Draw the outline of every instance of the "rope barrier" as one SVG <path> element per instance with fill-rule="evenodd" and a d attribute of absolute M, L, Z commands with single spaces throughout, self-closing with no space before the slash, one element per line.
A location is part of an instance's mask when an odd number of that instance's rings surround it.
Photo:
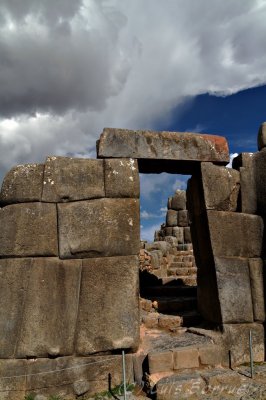
<path fill-rule="evenodd" d="M 103 360 L 95 361 L 88 363 L 81 364 L 76 366 L 59 369 L 41 372 L 39 372 L 31 374 L 25 374 L 9 376 L 0 377 L 0 381 L 3 379 L 9 379 L 13 378 L 26 377 L 40 375 L 46 374 L 55 373 L 63 371 L 75 369 L 94 364 L 100 363 L 104 363 L 105 361 L 109 361 L 115 359 L 117 359 L 117 355 L 116 357 L 111 357 L 107 359 Z"/>

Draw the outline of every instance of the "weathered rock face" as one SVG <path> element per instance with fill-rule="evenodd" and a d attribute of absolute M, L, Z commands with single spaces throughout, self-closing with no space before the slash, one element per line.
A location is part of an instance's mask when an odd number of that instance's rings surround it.
<path fill-rule="evenodd" d="M 263 122 L 260 127 L 258 133 L 258 149 L 260 150 L 266 147 L 266 122 Z"/>
<path fill-rule="evenodd" d="M 249 258 L 249 267 L 250 277 L 251 291 L 253 303 L 253 308 L 254 320 L 256 321 L 265 322 L 265 313 L 264 294 L 263 279 L 264 281 L 263 272 L 263 263 L 262 259 L 258 258 Z"/>
<path fill-rule="evenodd" d="M 125 255 L 131 255 L 138 254 L 139 250 L 139 201 L 136 199 L 102 199 L 95 200 L 62 204 L 58 204 L 59 247 L 60 258 L 78 258 Z"/>
<path fill-rule="evenodd" d="M 238 365 L 250 361 L 249 344 L 249 332 L 252 332 L 253 353 L 254 361 L 256 362 L 260 362 L 264 361 L 264 329 L 262 324 L 252 323 L 254 324 L 227 324 L 223 325 L 224 336 L 224 340 L 230 350 L 231 354 L 231 361 L 232 365 Z"/>
<path fill-rule="evenodd" d="M 25 392 L 33 391 L 45 396 L 49 393 L 72 398 L 101 390 L 110 371 L 118 384 L 122 379 L 116 373 L 121 359 L 114 354 L 123 349 L 134 351 L 139 342 L 138 275 L 139 227 L 139 186 L 138 165 L 142 172 L 192 172 L 189 194 L 189 214 L 186 208 L 186 195 L 179 190 L 169 201 L 167 220 L 156 234 L 158 242 L 151 245 L 154 254 L 151 260 L 156 277 L 161 277 L 162 270 L 167 272 L 163 285 L 175 277 L 195 286 L 196 278 L 191 283 L 189 274 L 197 272 L 191 250 L 191 236 L 194 243 L 198 269 L 198 295 L 199 307 L 205 319 L 223 327 L 221 361 L 230 349 L 233 365 L 248 361 L 248 332 L 252 329 L 254 357 L 257 362 L 264 359 L 264 336 L 263 323 L 265 319 L 262 254 L 265 259 L 266 246 L 263 242 L 263 219 L 266 220 L 265 170 L 266 160 L 264 126 L 259 135 L 260 152 L 253 155 L 244 153 L 235 160 L 233 170 L 224 168 L 229 158 L 226 139 L 214 136 L 188 133 L 135 131 L 105 129 L 99 142 L 98 151 L 99 160 L 76 159 L 61 157 L 49 157 L 44 164 L 19 166 L 13 169 L 6 177 L 1 190 L 0 277 L 1 303 L 0 312 L 0 389 L 8 399 L 12 390 L 17 390 L 11 399 L 22 400 Z M 157 371 L 170 365 L 171 371 L 215 363 L 216 350 L 199 348 L 186 351 L 178 349 L 173 353 L 166 349 L 159 366 L 155 356 L 151 366 Z M 155 313 L 156 302 L 151 301 L 144 306 L 154 314 L 149 320 L 151 327 L 174 329 L 182 323 L 178 315 L 164 317 Z M 106 352 L 114 358 L 113 363 L 107 355 L 105 361 L 94 353 Z M 16 383 L 12 377 L 6 384 L 1 376 L 19 375 Z M 172 250 L 171 266 L 164 261 Z M 163 300 L 157 304 L 158 311 L 164 307 Z M 148 251 L 148 245 L 143 251 L 144 263 Z M 55 370 L 49 377 L 44 373 Z M 176 302 L 175 308 L 185 304 Z M 133 361 L 128 357 L 130 369 Z M 181 246 L 183 253 L 177 254 Z"/>
<path fill-rule="evenodd" d="M 31 263 L 31 270 L 24 305 L 23 316 L 16 351 L 16 357 L 21 358 L 25 358 L 29 356 L 36 357 L 56 357 L 64 355 L 71 355 L 74 351 L 74 337 L 75 333 L 79 299 L 79 292 L 81 276 L 81 260 L 59 260 L 56 258 L 34 258 Z"/>
<path fill-rule="evenodd" d="M 81 269 L 81 262 L 77 260 L 62 261 L 52 258 L 36 258 L 4 259 L 0 260 L 1 292 L 4 296 L 1 309 L 1 323 L 0 341 L 2 345 L 0 352 L 0 358 L 12 357 L 25 358 L 29 356 L 35 357 L 56 356 L 73 353 L 74 345 L 74 337 L 78 306 Z"/>
<path fill-rule="evenodd" d="M 144 160 L 151 159 L 189 161 L 211 161 L 226 164 L 229 162 L 229 154 L 226 139 L 222 137 L 200 134 L 173 132 L 130 131 L 121 129 L 105 128 L 99 140 L 97 150 L 98 158 L 111 158 L 130 157 Z M 148 167 L 152 164 L 146 163 L 139 164 L 140 172 L 144 172 L 148 170 L 151 172 L 153 171 Z"/>
<path fill-rule="evenodd" d="M 237 207 L 237 203 L 240 186 L 240 174 L 238 171 L 224 167 L 220 167 L 212 164 L 213 163 L 202 163 L 201 166 L 202 181 L 206 208 L 212 210 L 212 209 L 222 211 L 236 211 Z"/>
<path fill-rule="evenodd" d="M 241 258 L 223 258 L 215 257 L 215 266 L 219 300 L 220 304 L 222 323 L 234 323 L 253 322 L 253 310 L 250 281 L 248 260 Z M 239 289 L 236 292 L 236 281 Z"/>
<path fill-rule="evenodd" d="M 113 383 L 119 384 L 121 377 L 112 369 L 118 365 L 107 360 L 101 365 L 102 359 L 95 359 L 96 367 L 87 367 L 84 375 L 79 364 L 85 361 L 83 355 L 98 352 L 116 352 L 120 349 L 131 349 L 137 347 L 139 334 L 138 281 L 138 258 L 133 255 L 139 253 L 139 181 L 137 163 L 133 160 L 90 160 L 59 157 L 49 157 L 43 165 L 29 165 L 16 167 L 8 174 L 2 187 L 0 217 L 2 229 L 0 235 L 0 288 L 3 296 L 0 309 L 0 358 L 7 360 L 0 365 L 0 391 L 6 389 L 6 398 L 23 399 L 25 392 L 33 390 L 43 395 L 54 394 L 74 398 L 85 393 L 93 394 L 108 387 L 108 372 L 113 372 Z M 18 385 L 10 378 L 11 384 L 2 384 L 1 376 L 6 376 L 13 368 L 8 359 L 13 357 L 14 367 L 22 377 Z M 79 370 L 75 373 L 71 371 L 47 376 L 46 372 L 52 365 L 56 369 L 72 368 L 76 365 Z M 23 379 L 25 374 L 43 373 Z M 103 258 L 83 260 L 96 255 Z M 111 255 L 124 255 L 125 257 L 107 257 Z M 13 389 L 18 390 L 15 397 L 11 393 Z M 34 357 L 34 363 L 25 359 Z M 83 357 L 73 357 L 79 353 Z M 24 358 L 22 364 L 18 358 Z"/>
<path fill-rule="evenodd" d="M 83 260 L 83 265 L 79 312 L 77 326 L 76 352 L 80 355 L 86 355 L 102 351 L 112 350 L 116 349 L 137 347 L 139 339 L 138 272 L 138 258 L 135 256 L 119 257 L 91 259 Z"/>
<path fill-rule="evenodd" d="M 263 220 L 258 216 L 247 214 L 229 212 L 207 211 L 210 233 L 210 237 L 213 253 L 215 256 L 226 257 L 260 257 L 261 253 L 263 229 Z"/>
<path fill-rule="evenodd" d="M 47 157 L 45 164 L 43 186 L 42 201 L 47 202 L 60 202 L 101 198 L 105 196 L 104 185 L 104 174 L 103 161 L 101 160 L 80 159 L 64 157 Z"/>
<path fill-rule="evenodd" d="M 44 168 L 44 164 L 27 164 L 25 165 L 20 165 L 11 169 L 7 174 L 4 179 L 2 186 L 0 197 L 0 202 L 3 204 L 9 204 L 13 203 L 26 202 L 41 201 L 42 191 L 42 187 Z"/>
<path fill-rule="evenodd" d="M 246 213 L 252 214 L 256 214 L 257 208 L 256 184 L 254 159 L 255 153 L 240 153 L 233 161 L 233 168 L 234 168 L 240 171 L 240 188 L 241 186 L 240 194 L 241 212 Z"/>
<path fill-rule="evenodd" d="M 121 197 L 139 198 L 140 193 L 138 168 L 137 161 L 133 159 L 104 159 L 105 171 L 105 187 L 106 197 L 120 198 Z"/>
<path fill-rule="evenodd" d="M 38 202 L 34 203 L 8 205 L 0 210 L 0 222 L 2 228 L 0 234 L 0 257 L 20 257 L 43 256 L 56 256 L 58 252 L 57 225 L 56 206 L 53 204 L 48 204 Z"/>

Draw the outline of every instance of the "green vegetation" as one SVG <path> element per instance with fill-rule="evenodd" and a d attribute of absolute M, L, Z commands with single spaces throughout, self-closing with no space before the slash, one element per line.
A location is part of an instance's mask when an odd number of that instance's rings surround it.
<path fill-rule="evenodd" d="M 110 392 L 111 391 L 103 391 L 105 392 L 98 393 L 93 396 L 89 396 L 90 398 L 93 397 L 94 399 L 95 400 L 100 400 L 108 398 L 113 398 L 113 397 Z M 121 384 L 113 388 L 112 389 L 112 393 L 115 395 L 119 396 L 123 395 L 124 391 L 123 388 L 123 384 Z M 135 386 L 134 384 L 127 384 L 126 387 L 126 391 L 128 392 L 133 390 Z M 86 400 L 86 395 L 83 397 L 81 397 L 82 400 Z"/>

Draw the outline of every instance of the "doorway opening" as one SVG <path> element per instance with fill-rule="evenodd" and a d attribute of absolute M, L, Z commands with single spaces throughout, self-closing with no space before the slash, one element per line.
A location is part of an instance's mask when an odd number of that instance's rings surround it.
<path fill-rule="evenodd" d="M 141 188 L 141 231 L 140 268 L 140 287 L 142 323 L 148 328 L 160 328 L 175 332 L 185 327 L 198 326 L 201 320 L 197 305 L 197 268 L 193 252 L 193 247 L 190 229 L 191 222 L 187 206 L 186 195 L 187 182 L 190 176 L 161 173 L 156 175 L 150 174 L 140 174 Z"/>

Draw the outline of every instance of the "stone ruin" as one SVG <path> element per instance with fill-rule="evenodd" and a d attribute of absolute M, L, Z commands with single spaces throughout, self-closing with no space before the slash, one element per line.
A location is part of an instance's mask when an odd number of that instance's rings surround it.
<path fill-rule="evenodd" d="M 263 277 L 265 246 L 263 225 L 266 215 L 266 126 L 262 125 L 259 132 L 259 151 L 255 153 L 243 153 L 234 160 L 233 168 L 224 167 L 230 161 L 226 138 L 201 134 L 169 132 L 131 131 L 105 128 L 97 145 L 97 159 L 78 159 L 62 157 L 48 157 L 44 164 L 31 164 L 14 167 L 6 176 L 1 189 L 0 274 L 1 299 L 0 316 L 0 385 L 1 399 L 23 400 L 26 393 L 47 395 L 54 394 L 73 399 L 85 393 L 89 395 L 108 388 L 108 373 L 114 386 L 121 383 L 121 350 L 126 350 L 127 378 L 129 382 L 140 381 L 143 376 L 165 373 L 175 374 L 184 368 L 194 368 L 219 365 L 237 365 L 249 361 L 248 336 L 252 330 L 254 361 L 264 361 L 264 324 L 265 319 Z M 154 348 L 140 336 L 139 293 L 139 261 L 140 241 L 139 202 L 139 173 L 180 173 L 193 175 L 188 183 L 187 198 L 191 235 L 197 268 L 197 306 L 204 323 L 198 327 L 190 325 L 189 336 L 204 338 L 186 346 L 177 334 L 163 349 Z M 173 200 L 167 216 L 167 224 L 155 237 L 181 245 Z M 156 290 L 177 292 L 184 287 L 173 286 L 154 274 Z M 157 400 L 170 399 L 158 389 Z M 157 388 L 165 383 L 157 377 Z M 171 329 L 176 325 L 168 319 Z"/>

